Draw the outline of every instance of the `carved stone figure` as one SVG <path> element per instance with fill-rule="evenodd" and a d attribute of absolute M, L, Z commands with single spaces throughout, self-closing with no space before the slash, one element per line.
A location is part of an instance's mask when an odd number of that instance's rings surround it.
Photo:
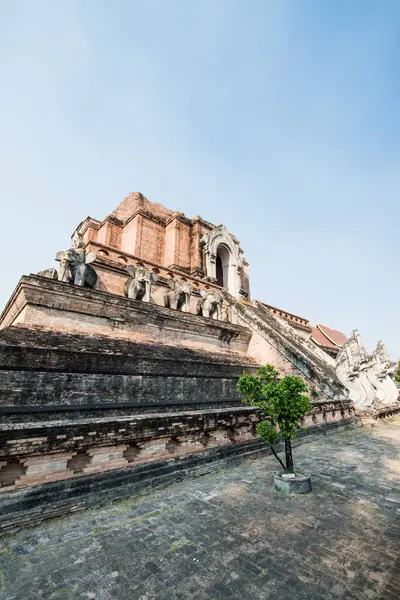
<path fill-rule="evenodd" d="M 230 304 L 224 299 L 222 300 L 221 313 L 221 320 L 225 322 L 232 322 L 232 318 Z"/>
<path fill-rule="evenodd" d="M 349 390 L 350 399 L 354 402 L 356 409 L 361 410 L 374 410 L 375 387 L 368 378 L 366 370 L 368 369 L 368 358 L 365 350 L 361 342 L 358 331 L 354 330 L 351 336 L 342 346 L 336 358 L 336 372 L 339 379 Z"/>
<path fill-rule="evenodd" d="M 379 341 L 375 350 L 370 359 L 369 366 L 367 373 L 368 378 L 375 387 L 376 391 L 375 403 L 377 408 L 384 407 L 395 406 L 398 402 L 398 390 L 392 378 L 394 372 L 396 368 L 396 364 L 391 362 L 386 348 L 382 341 Z"/>
<path fill-rule="evenodd" d="M 206 317 L 213 318 L 217 320 L 221 320 L 221 313 L 222 297 L 218 292 L 212 291 L 201 290 L 200 293 L 202 298 L 198 300 L 197 304 L 196 309 L 197 314 Z"/>
<path fill-rule="evenodd" d="M 157 275 L 153 272 L 152 272 L 142 264 L 138 263 L 136 267 L 132 266 L 128 266 L 127 269 L 131 279 L 127 279 L 124 286 L 124 292 L 127 297 L 136 300 L 142 300 L 145 302 L 151 302 L 151 285 L 157 281 Z"/>
<path fill-rule="evenodd" d="M 83 247 L 83 242 L 82 238 L 79 234 L 75 234 L 71 248 L 66 251 L 57 252 L 56 259 L 60 261 L 60 267 L 58 277 L 59 281 L 70 283 L 80 286 L 94 288 L 97 281 L 97 275 L 95 269 L 89 264 L 96 260 L 96 252 L 86 252 Z"/>
<path fill-rule="evenodd" d="M 37 275 L 51 279 L 56 280 L 58 279 L 58 274 L 56 269 L 52 268 L 49 268 L 38 272 Z"/>
<path fill-rule="evenodd" d="M 391 377 L 393 367 L 390 361 L 385 347 L 382 342 L 378 342 L 377 348 L 372 355 L 368 356 L 362 344 L 357 330 L 354 330 L 350 338 L 343 344 L 336 358 L 336 372 L 339 379 L 349 390 L 351 399 L 358 410 L 373 410 L 385 406 L 395 406 L 398 402 L 398 391 Z"/>
<path fill-rule="evenodd" d="M 167 282 L 170 290 L 165 292 L 164 297 L 164 305 L 166 307 L 184 312 L 190 312 L 190 296 L 194 288 L 184 280 L 175 280 L 169 276 Z"/>
<path fill-rule="evenodd" d="M 389 357 L 386 346 L 384 345 L 382 341 L 378 341 L 376 348 L 372 356 L 374 363 L 376 367 L 376 372 L 378 379 L 382 380 L 388 375 L 392 375 L 396 369 L 396 363 L 392 363 Z"/>

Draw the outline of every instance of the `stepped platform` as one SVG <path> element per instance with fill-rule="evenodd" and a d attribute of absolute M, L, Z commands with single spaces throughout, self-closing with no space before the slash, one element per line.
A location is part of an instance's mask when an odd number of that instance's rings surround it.
<path fill-rule="evenodd" d="M 252 319 L 236 324 L 188 313 L 102 291 L 92 290 L 39 276 L 23 276 L 0 320 L 0 497 L 1 509 L 0 526 L 3 532 L 31 523 L 111 500 L 128 497 L 190 475 L 199 475 L 245 459 L 265 454 L 270 449 L 257 437 L 256 426 L 261 417 L 258 410 L 244 406 L 236 389 L 237 380 L 244 372 L 254 373 L 263 360 L 251 352 L 256 336 L 265 344 L 267 326 L 255 333 Z M 354 424 L 354 407 L 335 387 L 333 393 L 321 395 L 303 422 L 305 438 Z M 299 373 L 299 364 L 287 352 L 285 372 Z M 330 374 L 329 369 L 317 379 L 329 391 L 327 384 Z M 277 338 L 269 336 L 270 349 L 275 352 Z"/>

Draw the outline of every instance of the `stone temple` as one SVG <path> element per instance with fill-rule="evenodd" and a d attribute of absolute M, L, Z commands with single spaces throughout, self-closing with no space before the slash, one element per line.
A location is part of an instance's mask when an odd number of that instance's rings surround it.
<path fill-rule="evenodd" d="M 323 325 L 311 326 L 308 320 L 252 298 L 248 268 L 239 240 L 222 225 L 214 225 L 198 216 L 190 218 L 147 200 L 141 193 L 130 193 L 103 222 L 89 217 L 80 223 L 72 236 L 72 247 L 55 255 L 60 267 L 21 278 L 0 319 L 0 496 L 2 504 L 0 526 L 5 530 L 117 498 L 121 498 L 187 475 L 197 475 L 230 463 L 269 451 L 254 429 L 260 418 L 258 410 L 243 405 L 235 387 L 242 372 L 254 372 L 260 364 L 274 364 L 282 374 L 300 375 L 309 386 L 314 407 L 304 421 L 304 435 L 315 435 L 353 423 L 360 418 L 376 419 L 399 411 L 398 391 L 392 379 L 394 368 L 381 341 L 372 355 L 367 354 L 355 329 L 350 337 Z"/>

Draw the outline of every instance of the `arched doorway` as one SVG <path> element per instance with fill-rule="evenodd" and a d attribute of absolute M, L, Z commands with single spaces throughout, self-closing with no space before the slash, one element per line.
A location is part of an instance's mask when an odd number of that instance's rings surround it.
<path fill-rule="evenodd" d="M 238 243 L 229 233 L 223 225 L 215 227 L 201 238 L 201 246 L 204 247 L 204 254 L 206 275 L 228 291 L 228 293 L 237 298 L 241 296 L 242 260 L 240 255 L 241 251 Z"/>
<path fill-rule="evenodd" d="M 229 289 L 229 280 L 230 258 L 230 253 L 229 249 L 225 246 L 221 244 L 217 247 L 216 266 L 216 274 L 217 284 L 223 287 L 227 290 Z"/>

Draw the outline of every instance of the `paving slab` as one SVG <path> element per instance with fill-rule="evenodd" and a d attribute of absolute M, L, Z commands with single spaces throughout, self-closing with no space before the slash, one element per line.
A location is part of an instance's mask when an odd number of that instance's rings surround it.
<path fill-rule="evenodd" d="M 272 474 L 276 467 L 275 458 L 269 457 L 244 463 L 232 469 L 175 484 L 149 495 L 47 522 L 0 541 L 0 598 L 6 600 L 210 600 L 262 600 L 367 599 L 394 600 L 400 598 L 400 419 L 370 427 L 344 431 L 295 448 L 294 455 L 298 470 L 312 474 L 313 492 L 306 495 L 286 495 L 273 489 Z"/>

